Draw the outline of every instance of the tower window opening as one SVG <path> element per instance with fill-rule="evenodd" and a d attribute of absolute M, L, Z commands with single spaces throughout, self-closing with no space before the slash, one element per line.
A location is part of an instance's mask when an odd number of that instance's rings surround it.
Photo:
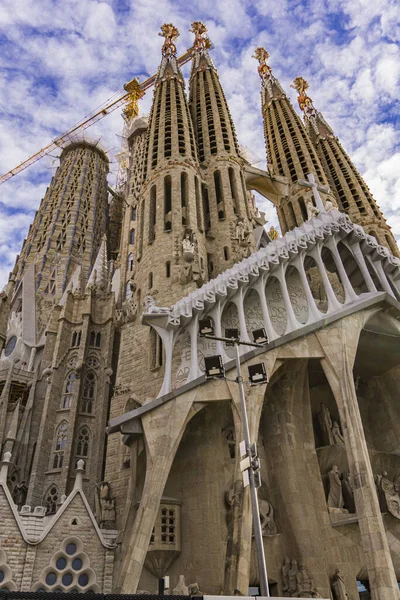
<path fill-rule="evenodd" d="M 53 469 L 61 469 L 63 465 L 64 454 L 67 440 L 67 422 L 63 421 L 59 426 L 56 433 L 55 448 L 53 454 L 53 461 L 52 465 Z"/>
<path fill-rule="evenodd" d="M 150 291 L 153 287 L 153 274 L 154 273 L 150 272 L 148 278 L 148 287 Z"/>
<path fill-rule="evenodd" d="M 225 215 L 224 202 L 222 184 L 220 171 L 214 171 L 214 183 L 216 199 L 217 207 L 218 219 L 221 220 L 225 219 Z"/>
<path fill-rule="evenodd" d="M 204 224 L 205 230 L 206 232 L 210 230 L 211 226 L 211 219 L 209 201 L 208 189 L 206 185 L 204 184 L 203 183 L 201 187 L 202 193 L 203 208 Z"/>
<path fill-rule="evenodd" d="M 43 502 L 46 509 L 46 515 L 55 514 L 57 510 L 58 498 L 58 489 L 56 485 L 52 484 L 47 490 L 44 495 Z"/>
<path fill-rule="evenodd" d="M 82 413 L 92 414 L 93 410 L 93 406 L 95 395 L 95 391 L 96 381 L 94 373 L 90 372 L 86 374 L 85 379 L 83 384 L 83 388 L 80 409 Z"/>
<path fill-rule="evenodd" d="M 161 367 L 163 363 L 163 352 L 162 341 L 160 337 L 154 329 L 150 329 L 150 369 L 153 370 L 157 369 Z"/>
<path fill-rule="evenodd" d="M 229 260 L 229 252 L 228 247 L 224 247 L 223 252 L 224 250 L 224 260 L 227 261 Z"/>
<path fill-rule="evenodd" d="M 156 213 L 156 187 L 157 186 L 153 185 L 150 192 L 150 196 L 149 219 L 149 236 L 148 241 L 150 245 L 154 241 L 155 237 Z"/>
<path fill-rule="evenodd" d="M 91 331 L 89 339 L 89 346 L 94 347 L 95 345 L 96 335 L 94 331 Z"/>
<path fill-rule="evenodd" d="M 96 335 L 96 340 L 95 344 L 98 349 L 101 345 L 101 334 L 99 331 Z"/>
<path fill-rule="evenodd" d="M 172 231 L 172 191 L 171 176 L 167 175 L 164 180 L 164 231 Z"/>
<path fill-rule="evenodd" d="M 168 261 L 166 263 L 166 277 L 169 278 L 170 278 L 171 274 L 171 263 L 172 262 Z"/>
<path fill-rule="evenodd" d="M 131 271 L 133 270 L 134 266 L 134 254 L 132 253 L 130 253 L 128 257 L 128 270 Z"/>
<path fill-rule="evenodd" d="M 81 336 L 81 331 L 75 331 L 72 336 L 72 342 L 71 346 L 74 347 L 78 347 L 80 346 Z"/>
<path fill-rule="evenodd" d="M 210 278 L 213 277 L 214 267 L 212 254 L 207 254 L 207 262 L 208 270 Z"/>
<path fill-rule="evenodd" d="M 78 432 L 77 444 L 76 449 L 76 459 L 86 458 L 89 456 L 90 436 L 90 431 L 87 426 L 83 426 Z"/>
<path fill-rule="evenodd" d="M 129 240 L 129 244 L 132 245 L 134 244 L 135 238 L 135 229 L 131 229 L 130 231 Z"/>
<path fill-rule="evenodd" d="M 297 222 L 295 213 L 292 202 L 288 202 L 288 204 L 287 204 L 291 219 L 292 223 L 290 228 L 296 227 L 297 226 Z"/>
<path fill-rule="evenodd" d="M 74 372 L 70 372 L 67 377 L 64 389 L 64 393 L 62 397 L 62 401 L 61 408 L 68 409 L 71 407 L 72 401 L 72 397 L 75 383 L 76 375 Z"/>
<path fill-rule="evenodd" d="M 182 221 L 182 225 L 187 225 L 188 220 L 187 215 L 188 207 L 187 209 L 188 183 L 188 177 L 186 172 L 182 172 L 180 180 L 181 190 L 181 199 Z"/>
<path fill-rule="evenodd" d="M 238 197 L 236 181 L 234 171 L 232 167 L 229 167 L 228 171 L 229 177 L 230 187 L 233 204 L 234 215 L 238 215 L 239 214 L 238 205 Z"/>
<path fill-rule="evenodd" d="M 137 211 L 136 207 L 132 207 L 131 212 L 131 221 L 136 221 L 137 215 Z"/>
<path fill-rule="evenodd" d="M 204 228 L 203 226 L 202 219 L 201 201 L 200 198 L 200 185 L 198 177 L 196 175 L 195 180 L 195 192 L 196 206 L 197 228 L 202 232 Z"/>
<path fill-rule="evenodd" d="M 298 200 L 301 211 L 303 218 L 304 221 L 307 221 L 308 219 L 307 209 L 305 205 L 305 202 L 303 197 L 300 197 L 299 200 Z"/>
<path fill-rule="evenodd" d="M 143 245 L 144 229 L 144 199 L 141 204 L 141 210 L 139 216 L 139 239 L 138 239 L 136 255 L 138 260 L 141 258 Z"/>

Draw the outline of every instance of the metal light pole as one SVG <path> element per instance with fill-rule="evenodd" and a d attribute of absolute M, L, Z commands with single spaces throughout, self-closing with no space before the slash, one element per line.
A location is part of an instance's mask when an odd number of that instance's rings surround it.
<path fill-rule="evenodd" d="M 262 534 L 262 530 L 259 509 L 258 497 L 253 468 L 249 467 L 249 471 L 250 489 L 253 523 L 256 547 L 259 578 L 261 596 L 270 597 L 267 572 Z M 243 381 L 241 374 L 239 347 L 239 341 L 234 342 L 237 376 L 236 380 L 238 384 L 243 425 L 244 438 L 247 455 L 251 456 L 250 446 L 251 446 L 248 420 Z"/>

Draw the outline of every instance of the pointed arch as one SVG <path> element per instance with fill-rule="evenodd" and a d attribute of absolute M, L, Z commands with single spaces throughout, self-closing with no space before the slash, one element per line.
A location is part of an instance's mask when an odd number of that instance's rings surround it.
<path fill-rule="evenodd" d="M 90 455 L 91 444 L 92 438 L 92 433 L 90 429 L 87 425 L 83 425 L 77 432 L 76 444 L 75 455 L 76 461 L 83 459 L 85 460 L 85 466 L 87 469 L 87 461 Z"/>
<path fill-rule="evenodd" d="M 63 420 L 58 426 L 56 430 L 54 445 L 53 456 L 52 469 L 61 469 L 63 465 L 64 458 L 64 454 L 67 440 L 67 433 L 68 425 L 66 420 Z"/>
<path fill-rule="evenodd" d="M 94 410 L 94 404 L 96 388 L 96 384 L 97 382 L 95 373 L 92 371 L 88 371 L 85 375 L 83 383 L 82 394 L 80 408 L 81 412 L 89 414 L 93 414 Z"/>
<path fill-rule="evenodd" d="M 64 392 L 62 396 L 61 408 L 67 409 L 71 408 L 73 392 L 74 390 L 76 378 L 76 374 L 74 371 L 70 371 L 67 375 L 64 386 Z"/>
<path fill-rule="evenodd" d="M 46 515 L 55 514 L 57 510 L 57 506 L 59 499 L 59 492 L 58 488 L 56 484 L 53 483 L 48 486 L 43 496 L 43 500 L 42 504 L 46 509 Z"/>

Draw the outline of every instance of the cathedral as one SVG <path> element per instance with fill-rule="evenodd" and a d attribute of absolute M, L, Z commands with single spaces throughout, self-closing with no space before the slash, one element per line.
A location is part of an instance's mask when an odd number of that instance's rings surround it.
<path fill-rule="evenodd" d="M 148 117 L 139 116 L 133 104 L 124 110 L 124 147 L 119 155 L 120 179 L 114 189 L 108 184 L 109 158 L 99 144 L 78 138 L 63 148 L 57 169 L 36 214 L 0 300 L 0 591 L 156 594 L 161 579 L 168 579 L 167 593 L 178 595 L 257 595 L 260 585 L 250 497 L 242 472 L 243 425 L 233 346 L 199 334 L 200 321 L 207 319 L 218 339 L 233 329 L 238 331 L 250 435 L 259 459 L 259 515 L 271 597 L 398 600 L 400 575 L 400 404 L 400 260 L 395 238 L 370 190 L 327 121 L 307 94 L 308 84 L 301 76 L 294 79 L 299 108 L 294 108 L 268 63 L 269 55 L 264 48 L 256 48 L 268 170 L 251 165 L 239 144 L 203 22 L 190 25 L 194 38 L 189 81 L 185 83 L 175 45 L 180 32 L 171 24 L 162 25 L 161 61 L 154 82 L 152 107 Z M 264 215 L 255 206 L 255 191 L 275 205 L 282 232 L 266 227 Z M 247 372 L 263 362 L 269 381 L 250 386 Z M 210 378 L 205 363 L 218 356 L 225 376 Z M 264 331 L 266 344 L 251 346 L 256 331 Z"/>

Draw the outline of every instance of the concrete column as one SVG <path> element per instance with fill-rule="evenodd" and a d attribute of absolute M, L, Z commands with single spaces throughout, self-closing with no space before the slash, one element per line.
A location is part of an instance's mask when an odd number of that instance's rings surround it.
<path fill-rule="evenodd" d="M 322 260 L 321 255 L 321 249 L 319 245 L 317 245 L 308 253 L 312 256 L 317 264 L 324 286 L 327 295 L 328 303 L 328 308 L 327 312 L 331 313 L 341 309 L 342 305 L 340 303 L 337 299 L 334 291 L 327 275 L 325 266 Z"/>
<path fill-rule="evenodd" d="M 361 271 L 367 286 L 369 292 L 377 292 L 376 287 L 372 279 L 366 264 L 365 260 L 364 255 L 361 250 L 358 242 L 355 243 L 350 246 L 350 249 Z"/>
<path fill-rule="evenodd" d="M 335 239 L 331 237 L 326 245 L 331 251 L 343 285 L 345 292 L 345 304 L 347 304 L 358 300 L 358 297 L 354 290 L 352 285 L 349 279 L 341 258 L 337 248 Z"/>
<path fill-rule="evenodd" d="M 337 348 L 337 337 L 333 330 L 317 332 L 317 335 L 327 354 L 321 363 L 337 403 L 344 436 L 350 472 L 353 478 L 355 503 L 367 571 L 373 600 L 398 600 L 398 587 L 378 500 L 375 485 L 353 379 L 353 366 L 356 353 L 360 328 L 358 323 L 348 319 L 338 325 L 341 347 Z"/>
<path fill-rule="evenodd" d="M 260 303 L 263 315 L 264 325 L 268 336 L 269 342 L 279 337 L 276 333 L 272 325 L 270 317 L 266 298 L 265 289 L 266 282 L 264 277 L 259 277 L 255 286 L 254 287 L 258 292 L 260 300 Z"/>

